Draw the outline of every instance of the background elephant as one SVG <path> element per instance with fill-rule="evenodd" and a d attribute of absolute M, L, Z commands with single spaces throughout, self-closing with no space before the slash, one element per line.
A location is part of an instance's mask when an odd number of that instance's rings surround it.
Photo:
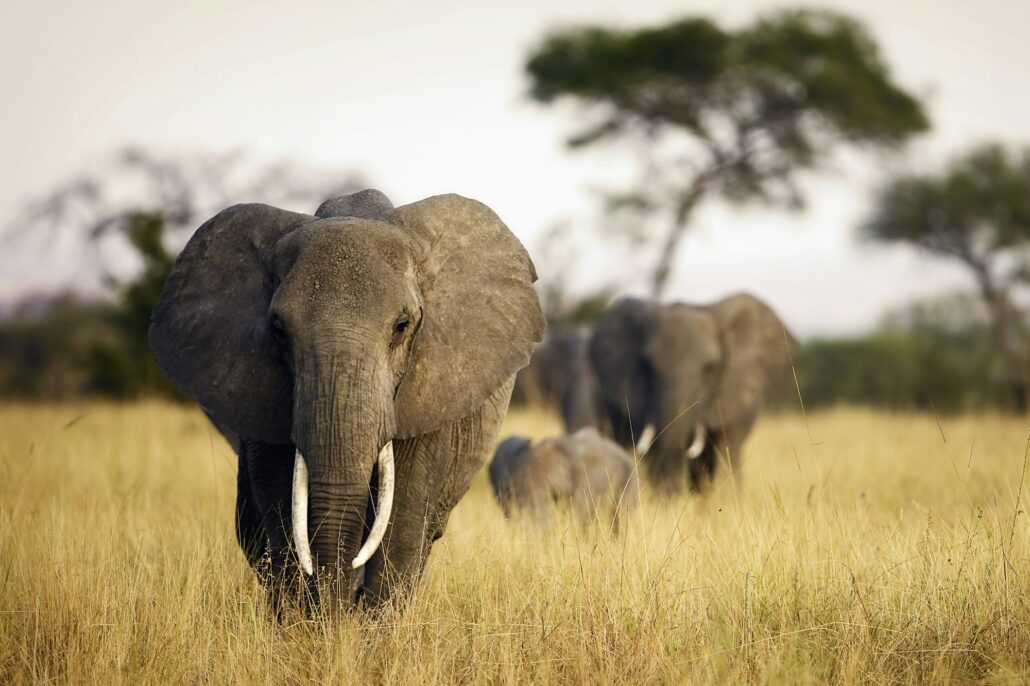
<path fill-rule="evenodd" d="M 617 530 L 620 518 L 639 501 L 639 485 L 633 460 L 621 447 L 601 435 L 591 426 L 570 435 L 548 438 L 535 442 L 519 436 L 507 437 L 498 447 L 489 468 L 489 477 L 495 494 L 506 516 L 510 517 L 517 510 L 526 512 L 540 523 L 547 523 L 549 509 L 555 502 L 568 502 L 579 519 L 584 522 L 598 521 L 602 516 L 612 522 L 612 527 Z"/>
<path fill-rule="evenodd" d="M 754 423 L 761 406 L 789 366 L 796 343 L 772 308 L 751 294 L 737 294 L 709 306 L 665 305 L 629 298 L 616 303 L 597 324 L 589 344 L 589 354 L 601 387 L 604 414 L 615 440 L 644 454 L 643 462 L 647 479 L 659 492 L 676 493 L 684 488 L 688 463 L 693 488 L 704 491 L 715 474 L 717 461 L 726 461 L 736 474 L 741 458 L 741 448 Z"/>
<path fill-rule="evenodd" d="M 588 426 L 599 426 L 602 420 L 601 399 L 600 392 L 589 360 L 587 348 L 591 331 L 584 327 L 563 330 L 553 329 L 549 330 L 543 341 L 536 346 L 529 364 L 518 373 L 516 385 L 521 398 L 531 404 L 557 411 L 561 416 L 566 433 L 571 433 Z"/>
<path fill-rule="evenodd" d="M 192 394 L 239 455 L 237 531 L 241 546 L 255 567 L 267 552 L 271 565 L 261 572 L 265 582 L 290 581 L 301 567 L 310 589 L 327 593 L 346 608 L 363 596 L 367 605 L 380 604 L 419 577 L 432 543 L 442 535 L 449 514 L 485 458 L 505 413 L 516 371 L 525 365 L 545 326 L 533 285 L 536 271 L 523 246 L 492 211 L 481 203 L 454 195 L 437 196 L 396 209 L 380 191 L 368 190 L 325 202 L 313 216 L 255 204 L 227 208 L 199 228 L 177 260 L 153 316 L 149 340 L 159 364 L 178 385 Z"/>

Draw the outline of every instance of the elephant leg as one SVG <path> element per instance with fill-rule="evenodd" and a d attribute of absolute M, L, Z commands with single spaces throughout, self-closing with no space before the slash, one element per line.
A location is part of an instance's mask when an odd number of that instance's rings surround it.
<path fill-rule="evenodd" d="M 451 511 L 468 489 L 475 474 L 480 470 L 495 439 L 507 409 L 513 379 L 498 390 L 480 409 L 467 417 L 430 434 L 394 442 L 396 474 L 393 509 L 390 522 L 380 548 L 364 567 L 365 574 L 361 592 L 366 607 L 375 608 L 404 600 L 420 579 L 433 543 L 442 537 Z"/>
<path fill-rule="evenodd" d="M 262 527 L 269 557 L 267 568 L 259 571 L 260 578 L 270 593 L 273 605 L 278 613 L 284 602 L 284 589 L 294 588 L 298 572 L 293 556 L 292 543 L 292 475 L 295 450 L 293 446 L 250 441 L 242 441 L 241 461 L 245 461 L 246 472 L 249 477 L 251 500 Z"/>
<path fill-rule="evenodd" d="M 267 549 L 267 540 L 261 514 L 254 499 L 247 462 L 244 452 L 241 448 L 238 461 L 237 496 L 235 512 L 235 529 L 238 542 L 252 568 L 261 575 L 260 566 Z"/>
<path fill-rule="evenodd" d="M 755 418 L 751 417 L 746 421 L 730 427 L 725 427 L 718 432 L 720 439 L 717 443 L 719 450 L 719 461 L 724 469 L 730 474 L 738 489 L 742 482 L 741 466 L 743 461 L 743 454 L 742 450 L 744 442 L 754 426 Z"/>
<path fill-rule="evenodd" d="M 708 492 L 714 477 L 719 448 L 715 440 L 711 440 L 705 448 L 701 455 L 687 462 L 690 479 L 690 485 L 691 491 L 701 494 Z"/>
<path fill-rule="evenodd" d="M 607 418 L 607 424 L 605 428 L 609 430 L 611 439 L 629 450 L 634 444 L 636 439 L 643 430 L 647 422 L 646 417 L 632 418 L 627 416 L 624 409 L 607 403 L 605 410 L 605 414 Z"/>
<path fill-rule="evenodd" d="M 419 576 L 436 532 L 429 531 L 435 503 L 431 489 L 433 476 L 430 472 L 430 461 L 419 439 L 394 441 L 395 467 L 396 472 L 393 510 L 390 522 L 378 551 L 365 565 L 363 583 L 360 592 L 367 607 L 380 606 L 394 594 L 396 585 L 401 579 Z"/>
<path fill-rule="evenodd" d="M 672 442 L 671 446 L 663 443 L 663 438 L 659 436 L 658 443 L 651 448 L 642 460 L 643 471 L 647 480 L 651 485 L 656 493 L 664 497 L 674 497 L 682 494 L 687 482 L 688 464 L 692 487 L 696 490 L 695 470 L 698 462 L 703 460 L 705 454 L 694 460 L 688 460 L 685 455 L 683 447 L 678 442 Z"/>

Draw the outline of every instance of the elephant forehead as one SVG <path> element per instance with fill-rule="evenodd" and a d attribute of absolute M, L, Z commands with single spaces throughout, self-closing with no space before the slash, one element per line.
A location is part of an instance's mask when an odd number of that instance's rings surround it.
<path fill-rule="evenodd" d="M 410 239 L 395 226 L 381 221 L 351 218 L 341 219 L 334 218 L 310 223 L 298 228 L 280 250 L 289 269 L 283 277 L 282 300 L 297 300 L 328 305 L 351 306 L 360 302 L 406 300 L 410 296 L 414 272 Z"/>
<path fill-rule="evenodd" d="M 688 307 L 673 307 L 668 310 L 662 318 L 658 326 L 654 343 L 655 348 L 668 353 L 679 353 L 707 357 L 718 355 L 718 328 L 713 317 L 708 312 Z"/>

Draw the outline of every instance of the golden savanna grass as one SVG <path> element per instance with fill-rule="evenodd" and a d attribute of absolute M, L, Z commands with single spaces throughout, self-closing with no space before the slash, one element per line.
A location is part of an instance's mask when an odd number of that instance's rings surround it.
<path fill-rule="evenodd" d="M 767 416 L 749 440 L 742 487 L 723 481 L 711 498 L 644 504 L 623 536 L 615 538 L 559 520 L 545 535 L 503 520 L 482 474 L 454 512 L 443 540 L 435 547 L 424 582 L 409 606 L 375 621 L 355 615 L 336 622 L 275 623 L 234 539 L 235 461 L 228 447 L 195 410 L 150 402 L 132 405 L 0 406 L 0 683 L 342 683 L 346 680 L 374 683 L 889 683 L 967 681 L 1014 683 L 1030 679 L 1030 536 L 1025 509 L 1027 420 L 988 415 L 949 418 L 845 409 L 802 415 Z M 554 418 L 513 410 L 504 431 L 543 436 L 557 429 Z"/>

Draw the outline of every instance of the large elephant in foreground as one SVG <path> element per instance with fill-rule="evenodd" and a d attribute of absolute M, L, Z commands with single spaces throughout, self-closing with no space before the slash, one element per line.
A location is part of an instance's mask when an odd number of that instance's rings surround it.
<path fill-rule="evenodd" d="M 149 338 L 159 364 L 178 385 L 192 394 L 239 454 L 237 529 L 240 544 L 279 602 L 282 590 L 307 588 L 316 602 L 332 607 L 377 606 L 411 586 L 419 578 L 432 543 L 442 535 L 450 512 L 482 464 L 506 411 L 515 372 L 526 364 L 545 327 L 533 283 L 537 275 L 521 243 L 486 205 L 455 195 L 438 196 L 397 208 L 379 191 L 369 190 L 325 202 L 313 216 L 256 204 L 231 206 L 201 226 L 178 258 L 154 312 Z"/>
<path fill-rule="evenodd" d="M 642 454 L 646 479 L 658 492 L 677 493 L 685 488 L 688 468 L 693 489 L 704 490 L 709 486 L 719 462 L 726 462 L 737 474 L 743 442 L 751 430 L 764 400 L 789 367 L 795 341 L 772 309 L 758 298 L 740 293 L 708 306 L 677 304 L 666 305 L 630 298 L 616 303 L 597 324 L 590 342 L 590 357 L 600 384 L 606 425 L 617 442 Z"/>

